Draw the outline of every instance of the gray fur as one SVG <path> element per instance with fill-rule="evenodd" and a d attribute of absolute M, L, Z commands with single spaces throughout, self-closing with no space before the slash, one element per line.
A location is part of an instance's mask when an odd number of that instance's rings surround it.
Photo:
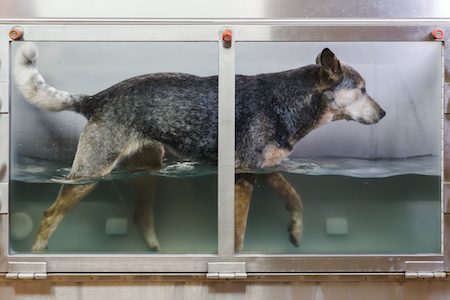
<path fill-rule="evenodd" d="M 218 141 L 218 76 L 202 77 L 188 74 L 174 73 L 149 74 L 128 79 L 92 96 L 80 95 L 59 91 L 47 85 L 36 68 L 37 46 L 26 44 L 19 51 L 15 63 L 16 82 L 24 95 L 36 106 L 50 110 L 73 110 L 85 116 L 89 122 L 81 136 L 71 177 L 95 177 L 112 168 L 125 157 L 130 156 L 144 146 L 153 145 L 159 147 L 163 144 L 172 148 L 188 159 L 213 164 L 217 163 Z M 349 118 L 347 113 L 333 110 L 333 119 L 323 121 L 323 116 L 333 109 L 334 96 L 338 90 L 357 88 L 364 81 L 357 72 L 345 64 L 340 64 L 331 51 L 326 49 L 319 55 L 320 63 L 297 69 L 276 73 L 236 77 L 236 168 L 256 168 L 268 165 L 270 152 L 289 153 L 297 142 L 313 129 L 330 121 Z M 377 122 L 385 113 L 372 99 L 374 114 L 368 122 Z M 270 158 L 271 164 L 279 162 L 274 158 Z M 86 161 L 80 155 L 91 157 Z M 364 124 L 363 119 L 354 119 Z M 127 153 L 122 152 L 127 147 Z"/>

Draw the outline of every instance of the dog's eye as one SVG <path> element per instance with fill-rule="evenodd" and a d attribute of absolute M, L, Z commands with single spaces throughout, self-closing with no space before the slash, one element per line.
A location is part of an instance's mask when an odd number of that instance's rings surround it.
<path fill-rule="evenodd" d="M 362 87 L 361 89 L 361 93 L 364 94 L 366 94 L 366 87 Z"/>

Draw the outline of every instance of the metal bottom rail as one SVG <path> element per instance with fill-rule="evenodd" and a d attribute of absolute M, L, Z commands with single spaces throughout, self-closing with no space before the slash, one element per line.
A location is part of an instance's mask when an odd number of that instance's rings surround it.
<path fill-rule="evenodd" d="M 67 283 L 71 282 L 84 283 L 110 283 L 137 284 L 157 282 L 211 282 L 211 283 L 223 281 L 248 282 L 271 282 L 316 281 L 371 282 L 394 281 L 431 280 L 441 280 L 450 281 L 447 273 L 441 271 L 437 276 L 415 276 L 411 276 L 412 272 L 375 273 L 377 272 L 367 273 L 321 273 L 248 273 L 247 277 L 243 279 L 208 279 L 205 273 L 48 273 L 46 279 L 39 279 L 39 282 Z M 8 279 L 5 273 L 0 273 L 0 283 L 13 281 L 18 279 Z M 21 280 L 33 281 L 37 279 L 23 278 Z M 420 273 L 415 274 L 420 275 Z"/>

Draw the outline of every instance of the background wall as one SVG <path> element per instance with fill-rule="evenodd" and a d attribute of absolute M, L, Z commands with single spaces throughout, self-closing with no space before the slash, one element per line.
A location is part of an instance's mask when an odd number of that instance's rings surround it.
<path fill-rule="evenodd" d="M 107 2 L 99 0 L 60 1 L 56 0 L 0 0 L 0 18 L 25 18 L 29 17 L 42 18 L 310 18 L 337 17 L 412 18 L 424 17 L 445 18 L 450 15 L 450 3 L 446 0 L 423 0 L 419 1 L 397 0 L 390 1 L 352 0 L 320 0 L 316 1 L 310 0 L 301 0 L 297 1 L 287 0 L 274 1 L 270 0 L 228 0 L 212 1 L 206 0 L 186 1 L 170 0 L 162 2 L 158 0 L 132 0 L 128 1 L 112 0 Z"/>

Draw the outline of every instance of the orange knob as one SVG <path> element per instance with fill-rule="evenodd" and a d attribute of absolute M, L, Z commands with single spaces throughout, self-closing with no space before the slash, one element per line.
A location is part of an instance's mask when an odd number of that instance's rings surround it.
<path fill-rule="evenodd" d="M 227 29 L 223 31 L 222 37 L 223 41 L 228 42 L 230 42 L 232 39 L 232 34 L 231 30 Z"/>
<path fill-rule="evenodd" d="M 438 28 L 439 29 L 434 29 L 432 32 L 432 34 L 433 38 L 438 39 L 442 39 L 444 36 L 444 32 L 443 30 Z"/>
<path fill-rule="evenodd" d="M 10 30 L 9 35 L 11 39 L 16 40 L 20 39 L 22 36 L 22 31 L 16 28 L 14 28 Z"/>

